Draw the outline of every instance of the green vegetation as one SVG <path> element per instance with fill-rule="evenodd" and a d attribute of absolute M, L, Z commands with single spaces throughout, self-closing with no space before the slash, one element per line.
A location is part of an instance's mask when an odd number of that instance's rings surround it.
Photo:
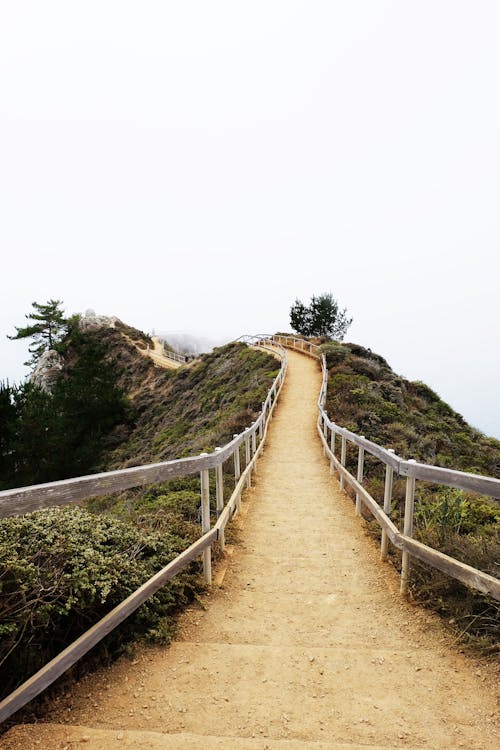
<path fill-rule="evenodd" d="M 80 331 L 77 315 L 68 322 L 68 334 L 59 345 L 64 367 L 50 394 L 29 383 L 19 387 L 0 387 L 0 477 L 4 488 L 195 454 L 221 446 L 255 420 L 278 368 L 274 357 L 239 344 L 229 344 L 179 370 L 163 370 L 138 352 L 153 342 L 139 331 L 117 322 L 116 327 Z M 0 521 L 0 680 L 5 695 L 148 579 L 200 535 L 200 491 L 198 475 L 88 501 L 85 508 L 52 509 Z M 78 669 L 86 669 L 93 658 L 97 660 L 118 654 L 131 642 L 143 637 L 161 642 L 171 638 L 175 612 L 202 588 L 198 562 L 193 563 L 106 638 L 95 657 L 88 656 Z M 235 484 L 230 465 L 225 479 L 226 498 Z"/>
<path fill-rule="evenodd" d="M 0 433 L 0 489 L 29 485 L 77 476 L 92 471 L 103 450 L 112 440 L 112 431 L 118 424 L 127 424 L 131 418 L 131 410 L 123 390 L 117 384 L 118 374 L 116 364 L 106 359 L 107 350 L 103 342 L 91 334 L 81 333 L 77 328 L 59 346 L 65 360 L 64 371 L 53 386 L 50 394 L 29 381 L 19 386 L 0 385 L 0 416 L 5 416 Z"/>
<path fill-rule="evenodd" d="M 16 327 L 16 336 L 7 336 L 12 340 L 28 338 L 34 339 L 28 351 L 34 356 L 25 364 L 29 366 L 36 363 L 45 351 L 56 348 L 64 336 L 67 330 L 67 322 L 61 309 L 62 301 L 50 299 L 44 304 L 33 302 L 34 311 L 24 317 L 33 323 L 24 327 Z"/>
<path fill-rule="evenodd" d="M 330 343 L 323 346 L 322 350 L 326 354 L 329 377 L 328 400 L 325 408 L 337 423 L 388 448 L 392 448 L 403 457 L 451 468 L 500 477 L 500 441 L 487 437 L 467 424 L 461 415 L 457 413 L 427 386 L 419 382 L 410 382 L 396 375 L 382 357 L 359 345 Z"/>
<path fill-rule="evenodd" d="M 133 399 L 136 415 L 135 426 L 128 439 L 106 458 L 107 466 L 118 467 L 183 457 L 211 451 L 227 442 L 256 419 L 273 379 L 278 373 L 276 360 L 264 352 L 252 350 L 243 344 L 231 343 L 203 356 L 187 367 L 178 370 L 164 371 L 155 377 L 154 392 L 149 377 L 144 378 Z M 128 388 L 122 378 L 121 383 Z"/>
<path fill-rule="evenodd" d="M 347 318 L 346 309 L 340 310 L 338 304 L 331 293 L 324 293 L 316 297 L 312 296 L 309 306 L 304 305 L 300 300 L 296 299 L 290 310 L 290 320 L 293 330 L 304 336 L 324 337 L 342 340 L 347 330 L 352 323 L 352 319 Z"/>
<path fill-rule="evenodd" d="M 147 532 L 115 519 L 96 516 L 83 509 L 66 507 L 46 510 L 0 521 L 0 566 L 1 600 L 0 641 L 1 697 L 9 693 L 16 685 L 43 665 L 181 552 L 186 547 L 186 537 L 165 529 Z M 195 565 L 162 588 L 122 625 L 108 636 L 100 650 L 100 654 L 115 655 L 123 651 L 127 642 L 134 638 L 169 640 L 171 630 L 170 616 L 199 589 Z"/>
<path fill-rule="evenodd" d="M 496 477 L 500 477 L 500 441 L 485 436 L 473 428 L 432 390 L 422 382 L 410 382 L 396 375 L 382 357 L 359 345 L 351 344 L 327 343 L 321 347 L 326 356 L 329 376 L 326 410 L 335 422 L 387 448 L 392 448 L 402 457 L 450 468 Z M 415 499 L 415 538 L 472 566 L 498 577 L 498 561 L 500 557 L 500 506 L 495 500 L 470 493 L 417 481 Z M 486 596 L 472 591 L 451 578 L 415 561 L 412 565 L 412 596 L 439 612 L 458 630 L 462 637 L 489 650 L 498 648 L 498 631 L 499 603 Z M 383 503 L 384 466 L 376 459 L 367 455 L 365 463 L 365 484 L 373 497 Z M 405 479 L 396 479 L 394 483 L 392 518 L 401 528 L 404 507 Z M 347 464 L 352 474 L 356 472 L 357 449 L 349 448 Z M 374 522 L 369 524 L 371 531 L 378 535 L 378 525 Z M 399 554 L 393 551 L 393 562 L 399 566 Z"/>

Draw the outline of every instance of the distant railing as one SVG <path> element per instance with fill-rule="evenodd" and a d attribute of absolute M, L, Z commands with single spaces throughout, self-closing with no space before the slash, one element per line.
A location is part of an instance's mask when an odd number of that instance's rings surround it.
<path fill-rule="evenodd" d="M 188 360 L 186 356 L 178 353 L 172 350 L 164 349 L 164 356 L 175 361 L 185 364 Z"/>
<path fill-rule="evenodd" d="M 204 579 L 210 586 L 212 579 L 211 547 L 217 540 L 223 550 L 225 545 L 225 527 L 241 506 L 241 496 L 244 488 L 251 486 L 252 471 L 263 447 L 267 432 L 286 375 L 287 365 L 285 350 L 264 337 L 244 337 L 248 344 L 258 344 L 280 359 L 280 370 L 269 390 L 257 420 L 243 432 L 234 436 L 229 443 L 209 454 L 97 474 L 0 492 L 0 518 L 22 514 L 57 505 L 76 503 L 83 499 L 118 492 L 126 489 L 200 473 L 201 489 L 201 537 L 154 576 L 112 610 L 103 618 L 0 703 L 0 724 L 49 686 L 157 591 L 191 562 L 202 555 Z M 230 458 L 233 462 L 235 487 L 228 501 L 224 499 L 223 466 Z M 210 515 L 209 470 L 215 471 L 216 505 L 217 520 L 212 528 Z M 243 452 L 244 466 L 240 466 Z"/>
<path fill-rule="evenodd" d="M 412 538 L 413 528 L 415 484 L 416 479 L 466 490 L 500 499 L 500 483 L 498 479 L 444 468 L 401 458 L 391 449 L 386 449 L 344 428 L 340 427 L 330 420 L 324 408 L 326 402 L 328 382 L 328 371 L 325 357 L 318 346 L 297 337 L 277 335 L 269 337 L 277 344 L 306 354 L 320 360 L 322 368 L 322 383 L 318 401 L 318 430 L 323 446 L 325 455 L 329 457 L 331 473 L 337 470 L 342 490 L 347 482 L 356 493 L 356 513 L 360 516 L 362 503 L 368 508 L 382 528 L 381 547 L 381 560 L 387 559 L 389 541 L 402 552 L 401 593 L 408 593 L 410 557 L 414 557 L 471 587 L 500 600 L 500 580 L 438 551 Z M 363 485 L 364 463 L 365 452 L 373 455 L 386 465 L 383 507 L 371 496 Z M 406 477 L 406 489 L 403 531 L 399 531 L 390 518 L 394 474 Z M 348 442 L 358 446 L 358 463 L 356 478 L 345 467 Z M 336 455 L 336 436 L 341 437 L 340 460 Z"/>
<path fill-rule="evenodd" d="M 159 352 L 154 349 L 150 349 L 148 344 L 146 350 L 148 356 L 154 360 L 155 359 L 161 363 L 161 360 L 165 358 L 170 359 L 177 362 L 181 364 L 185 364 L 189 361 L 188 357 L 177 352 L 173 350 L 167 349 L 164 346 L 161 352 Z"/>

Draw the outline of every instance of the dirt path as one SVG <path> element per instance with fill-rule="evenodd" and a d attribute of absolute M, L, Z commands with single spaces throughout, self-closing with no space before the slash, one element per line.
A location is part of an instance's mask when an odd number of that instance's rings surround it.
<path fill-rule="evenodd" d="M 396 575 L 388 565 L 379 565 L 378 555 L 355 518 L 351 501 L 339 491 L 337 482 L 331 478 L 315 432 L 316 400 L 321 378 L 313 360 L 289 352 L 289 374 L 252 490 L 248 492 L 241 517 L 241 541 L 231 557 L 223 583 L 208 596 L 206 610 L 194 605 L 182 619 L 179 636 L 170 648 L 141 649 L 133 659 L 122 659 L 114 667 L 84 680 L 73 693 L 60 700 L 50 718 L 52 724 L 14 728 L 0 744 L 5 749 L 89 747 L 95 750 L 135 749 L 334 750 L 405 748 L 488 750 L 498 747 L 492 681 L 483 667 L 459 653 L 434 617 L 400 600 Z"/>
<path fill-rule="evenodd" d="M 153 342 L 154 349 L 149 348 L 145 349 L 139 348 L 128 335 L 123 334 L 137 349 L 137 350 L 142 356 L 149 357 L 157 365 L 166 369 L 177 369 L 183 365 L 183 363 L 174 359 L 172 359 L 166 356 L 162 341 L 156 336 L 151 337 Z"/>

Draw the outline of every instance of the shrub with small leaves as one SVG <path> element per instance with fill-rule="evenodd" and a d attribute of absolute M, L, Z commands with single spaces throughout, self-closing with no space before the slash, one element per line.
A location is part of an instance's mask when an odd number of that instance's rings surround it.
<path fill-rule="evenodd" d="M 20 517 L 1 519 L 0 524 L 0 677 L 3 695 L 9 692 L 107 613 L 174 558 L 189 544 L 190 540 L 164 530 L 160 533 L 147 532 L 114 518 L 94 515 L 83 509 L 66 507 L 40 511 Z M 198 586 L 197 563 L 163 587 L 106 639 L 106 650 L 116 653 L 123 649 L 126 642 L 139 636 L 163 640 L 170 627 L 165 627 L 165 618 L 190 599 Z"/>

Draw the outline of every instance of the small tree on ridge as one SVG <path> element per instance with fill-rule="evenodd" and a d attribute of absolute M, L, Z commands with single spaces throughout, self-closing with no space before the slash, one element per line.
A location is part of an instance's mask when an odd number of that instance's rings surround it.
<path fill-rule="evenodd" d="M 30 338 L 34 339 L 28 350 L 33 358 L 24 364 L 29 366 L 34 365 L 45 351 L 55 348 L 67 331 L 67 322 L 61 309 L 62 301 L 50 299 L 44 304 L 33 302 L 34 311 L 24 316 L 30 321 L 35 321 L 30 325 L 19 327 L 15 326 L 17 333 L 13 336 L 7 336 L 12 340 Z"/>
<path fill-rule="evenodd" d="M 325 336 L 341 341 L 352 322 L 352 318 L 347 318 L 346 309 L 340 310 L 337 302 L 333 297 L 332 293 L 324 293 L 318 296 L 313 295 L 309 306 L 304 305 L 300 300 L 296 299 L 290 310 L 290 321 L 293 329 L 300 334 L 307 336 Z"/>

